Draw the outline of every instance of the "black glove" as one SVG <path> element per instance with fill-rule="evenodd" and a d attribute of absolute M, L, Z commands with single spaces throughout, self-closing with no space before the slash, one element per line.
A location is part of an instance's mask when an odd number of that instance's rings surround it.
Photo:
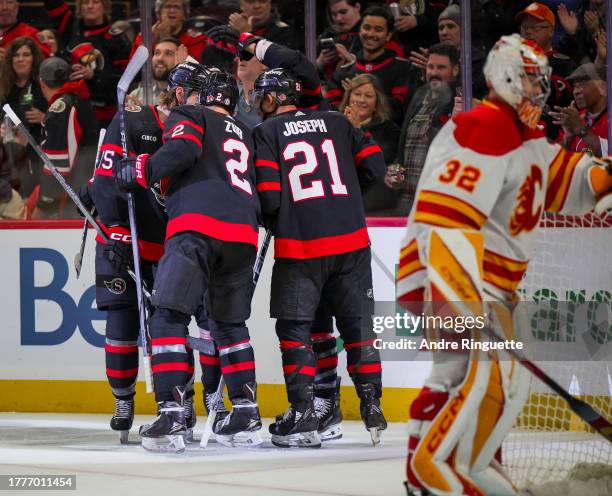
<path fill-rule="evenodd" d="M 236 46 L 238 45 L 240 33 L 236 30 L 228 25 L 219 25 L 213 27 L 206 32 L 205 35 L 212 40 L 215 44 L 220 43 L 224 43 L 228 45 Z"/>
<path fill-rule="evenodd" d="M 116 162 L 113 167 L 113 171 L 116 183 L 120 190 L 129 191 L 136 189 L 138 186 L 136 175 L 136 165 L 137 157 L 133 156 L 124 158 Z"/>
<path fill-rule="evenodd" d="M 239 39 L 238 46 L 237 44 L 239 58 L 242 60 L 248 61 L 254 57 L 252 53 L 247 50 L 248 47 L 261 41 L 263 38 L 253 35 L 249 33 L 241 33 Z"/>
<path fill-rule="evenodd" d="M 104 247 L 103 254 L 116 271 L 123 271 L 132 266 L 133 262 L 132 248 L 130 244 L 124 243 L 120 241 L 109 240 Z"/>
<path fill-rule="evenodd" d="M 78 196 L 83 205 L 87 210 L 94 218 L 97 214 L 95 207 L 95 205 L 89 193 L 88 184 L 86 184 L 80 188 L 77 193 Z M 85 217 L 81 210 L 77 208 L 77 211 L 81 217 Z"/>

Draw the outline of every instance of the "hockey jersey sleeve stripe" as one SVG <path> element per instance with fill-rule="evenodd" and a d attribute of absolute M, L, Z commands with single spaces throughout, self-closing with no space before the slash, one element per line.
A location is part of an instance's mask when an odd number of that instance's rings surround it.
<path fill-rule="evenodd" d="M 456 197 L 432 191 L 422 190 L 418 197 L 415 216 L 415 221 L 446 227 L 452 227 L 480 229 L 486 220 L 486 215 L 471 205 Z"/>
<path fill-rule="evenodd" d="M 275 258 L 283 258 L 306 259 L 350 252 L 368 246 L 369 240 L 367 229 L 365 227 L 348 234 L 326 237 L 310 240 L 301 240 L 275 237 Z"/>
<path fill-rule="evenodd" d="M 178 216 L 168 222 L 166 233 L 166 239 L 170 238 L 178 232 L 193 231 L 209 236 L 222 241 L 237 242 L 252 244 L 256 249 L 258 245 L 258 232 L 253 226 L 246 224 L 240 224 L 221 221 L 207 215 L 195 213 L 187 213 Z"/>
<path fill-rule="evenodd" d="M 123 153 L 123 149 L 122 146 L 111 143 L 106 143 L 101 146 L 100 151 L 102 153 L 107 150 L 112 151 L 120 155 L 124 154 Z"/>
<path fill-rule="evenodd" d="M 108 377 L 117 378 L 124 378 L 133 377 L 138 374 L 138 368 L 136 368 L 121 370 L 106 368 L 106 373 Z"/>
<path fill-rule="evenodd" d="M 204 131 L 202 127 L 189 120 L 181 120 L 174 124 L 172 128 L 166 133 L 164 134 L 171 134 L 175 131 L 178 126 L 189 126 L 200 133 L 202 136 L 204 133 Z"/>
<path fill-rule="evenodd" d="M 280 182 L 263 182 L 258 184 L 257 183 L 257 188 L 256 188 L 258 192 L 271 191 L 281 191 L 281 186 Z"/>
<path fill-rule="evenodd" d="M 584 155 L 581 153 L 566 152 L 564 149 L 564 156 L 559 157 L 553 164 L 550 171 L 550 175 L 555 175 L 549 179 L 549 184 L 547 190 L 545 204 L 545 210 L 551 212 L 558 212 L 562 209 L 569 191 L 572 180 L 577 164 Z"/>
<path fill-rule="evenodd" d="M 357 153 L 354 158 L 357 166 L 367 157 L 376 153 L 382 153 L 382 150 L 378 144 L 370 145 L 364 148 Z"/>
<path fill-rule="evenodd" d="M 279 171 L 279 164 L 271 160 L 258 159 L 256 160 L 255 161 L 255 166 L 258 167 L 269 167 L 277 171 Z"/>
<path fill-rule="evenodd" d="M 180 139 L 184 139 L 189 140 L 193 142 L 197 145 L 200 150 L 202 149 L 202 144 L 201 140 L 197 137 L 191 134 L 184 133 L 176 136 L 172 136 L 169 138 L 173 140 Z"/>
<path fill-rule="evenodd" d="M 514 292 L 521 282 L 524 274 L 527 269 L 527 263 L 516 262 L 501 256 L 494 254 L 485 249 L 483 264 L 483 280 L 507 292 Z"/>
<path fill-rule="evenodd" d="M 94 173 L 95 176 L 104 176 L 113 177 L 113 173 L 112 169 L 102 168 L 104 167 L 97 167 Z"/>

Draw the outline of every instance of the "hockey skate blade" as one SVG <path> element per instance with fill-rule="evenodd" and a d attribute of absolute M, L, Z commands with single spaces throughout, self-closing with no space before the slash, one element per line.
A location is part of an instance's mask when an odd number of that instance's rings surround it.
<path fill-rule="evenodd" d="M 323 442 L 341 439 L 343 435 L 341 424 L 336 424 L 329 427 L 323 431 L 319 433 L 322 443 Z"/>
<path fill-rule="evenodd" d="M 317 431 L 310 431 L 307 432 L 292 434 L 286 436 L 274 435 L 271 436 L 271 442 L 276 446 L 284 448 L 298 447 L 301 448 L 321 448 L 321 437 Z"/>
<path fill-rule="evenodd" d="M 377 428 L 371 428 L 367 430 L 370 432 L 371 439 L 373 446 L 377 446 L 380 442 L 380 434 L 381 430 Z"/>
<path fill-rule="evenodd" d="M 149 451 L 161 453 L 181 453 L 185 451 L 185 444 L 183 435 L 170 435 L 158 438 L 148 437 L 142 437 L 141 443 L 144 449 Z"/>
<path fill-rule="evenodd" d="M 227 447 L 238 448 L 247 448 L 256 447 L 264 443 L 259 431 L 245 431 L 232 435 L 227 435 L 213 434 L 213 438 L 220 444 Z"/>
<path fill-rule="evenodd" d="M 129 430 L 125 430 L 123 431 L 119 431 L 119 436 L 120 444 L 125 445 L 125 444 L 129 444 Z"/>

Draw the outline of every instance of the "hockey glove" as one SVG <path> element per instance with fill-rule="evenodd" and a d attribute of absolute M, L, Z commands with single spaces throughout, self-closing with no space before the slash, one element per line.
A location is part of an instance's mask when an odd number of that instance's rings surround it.
<path fill-rule="evenodd" d="M 103 254 L 116 271 L 124 271 L 133 265 L 132 245 L 117 241 L 109 240 L 104 247 Z"/>
<path fill-rule="evenodd" d="M 115 163 L 113 171 L 117 185 L 121 190 L 130 191 L 135 189 L 139 186 L 146 188 L 148 187 L 148 182 L 146 164 L 148 157 L 147 153 L 133 157 L 126 157 Z"/>
<path fill-rule="evenodd" d="M 251 48 L 252 45 L 256 45 L 263 38 L 245 32 L 245 33 L 240 34 L 238 45 L 238 55 L 241 60 L 248 61 L 252 59 L 255 54 L 248 50 L 253 50 L 256 48 L 254 46 Z"/>
<path fill-rule="evenodd" d="M 236 30 L 228 25 L 220 25 L 212 28 L 205 33 L 215 46 L 224 50 L 232 52 L 235 56 L 237 52 L 237 46 L 239 42 L 239 37 L 240 33 Z"/>
<path fill-rule="evenodd" d="M 83 205 L 86 209 L 93 217 L 97 217 L 97 212 L 95 208 L 95 205 L 89 193 L 88 184 L 86 184 L 78 190 L 77 194 Z M 76 209 L 81 217 L 84 217 L 84 215 L 79 208 Z"/>

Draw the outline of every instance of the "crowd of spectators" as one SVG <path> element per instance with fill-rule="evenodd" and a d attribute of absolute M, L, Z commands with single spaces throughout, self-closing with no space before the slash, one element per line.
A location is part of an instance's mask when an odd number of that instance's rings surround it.
<path fill-rule="evenodd" d="M 368 215 L 407 215 L 428 149 L 438 130 L 462 108 L 461 67 L 461 14 L 458 0 L 331 0 L 317 2 L 317 50 L 315 63 L 321 79 L 324 99 L 320 107 L 340 110 L 356 127 L 371 135 L 382 146 L 389 169 L 386 178 L 363 198 Z M 9 103 L 37 141 L 44 143 L 60 106 L 41 90 L 40 64 L 49 57 L 61 58 L 69 69 L 58 93 L 75 95 L 91 106 L 94 122 L 76 123 L 72 117 L 65 120 L 69 129 L 52 130 L 77 141 L 79 156 L 95 156 L 98 128 L 105 128 L 117 109 L 116 85 L 132 53 L 142 42 L 137 1 L 115 3 L 110 0 L 44 0 L 44 9 L 22 0 L 0 0 L 0 105 Z M 472 104 L 477 104 L 487 91 L 482 69 L 488 51 L 501 35 L 516 32 L 542 46 L 552 66 L 552 89 L 541 123 L 549 138 L 573 150 L 585 150 L 597 155 L 607 154 L 606 7 L 605 0 L 543 0 L 539 3 L 520 0 L 472 0 Z M 187 56 L 235 72 L 241 92 L 235 117 L 254 127 L 261 120 L 250 101 L 254 80 L 266 67 L 256 59 L 239 61 L 233 41 L 215 34 L 215 26 L 229 25 L 237 37 L 245 31 L 304 52 L 305 6 L 298 0 L 155 0 L 154 9 L 151 87 L 146 91 L 140 82 L 133 87 L 126 104 L 143 106 L 146 94 L 163 106 L 168 72 Z M 56 201 L 53 208 L 41 209 L 40 187 L 45 168 L 22 134 L 4 117 L 0 129 L 0 218 L 55 218 L 73 215 Z M 76 189 L 91 174 L 95 163 L 71 159 L 62 172 Z M 63 146 L 68 150 L 76 144 L 67 141 Z M 85 142 L 94 150 L 81 150 Z"/>

